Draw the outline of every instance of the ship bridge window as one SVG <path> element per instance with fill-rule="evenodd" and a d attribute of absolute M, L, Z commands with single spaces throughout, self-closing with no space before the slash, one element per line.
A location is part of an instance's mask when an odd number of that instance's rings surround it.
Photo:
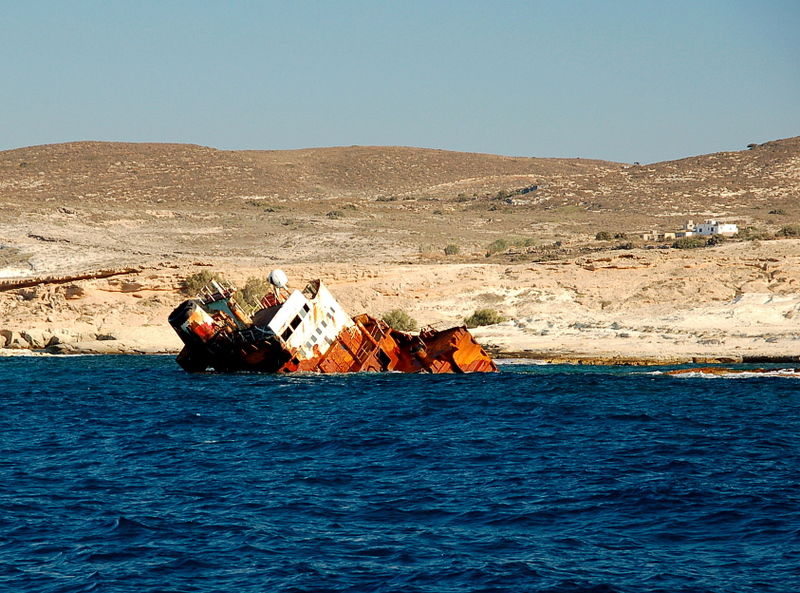
<path fill-rule="evenodd" d="M 281 338 L 285 341 L 287 341 L 293 333 L 295 329 L 299 326 L 302 320 L 299 315 L 292 319 L 292 320 L 289 324 L 284 330 L 281 334 Z"/>

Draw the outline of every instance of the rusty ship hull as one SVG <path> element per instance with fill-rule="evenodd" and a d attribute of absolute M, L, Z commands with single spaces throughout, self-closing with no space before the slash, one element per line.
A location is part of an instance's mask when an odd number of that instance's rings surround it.
<path fill-rule="evenodd" d="M 308 372 L 327 373 L 372 372 L 441 373 L 497 372 L 497 365 L 463 325 L 439 331 L 429 327 L 416 334 L 395 330 L 382 321 L 365 314 L 350 318 L 320 280 L 310 282 L 304 291 L 283 291 L 278 286 L 272 294 L 266 294 L 252 312 L 247 312 L 234 297 L 236 288 L 214 282 L 197 297 L 181 303 L 170 315 L 169 321 L 185 345 L 176 360 L 185 371 L 192 372 L 216 371 L 221 372 L 250 371 L 270 373 Z"/>

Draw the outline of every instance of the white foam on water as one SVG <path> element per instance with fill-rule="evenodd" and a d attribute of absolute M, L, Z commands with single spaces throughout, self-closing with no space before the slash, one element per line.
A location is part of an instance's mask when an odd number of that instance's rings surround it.
<path fill-rule="evenodd" d="M 508 366 L 516 366 L 520 365 L 531 366 L 544 366 L 552 364 L 546 361 L 536 359 L 516 358 L 509 358 L 507 359 L 494 359 L 494 361 L 499 367 Z"/>
<path fill-rule="evenodd" d="M 745 379 L 769 377 L 796 379 L 800 379 L 800 373 L 793 369 L 775 369 L 775 370 L 763 372 L 738 371 L 722 374 L 699 371 L 668 375 L 675 378 L 691 378 L 714 379 Z M 649 374 L 667 375 L 662 371 L 655 371 Z"/>

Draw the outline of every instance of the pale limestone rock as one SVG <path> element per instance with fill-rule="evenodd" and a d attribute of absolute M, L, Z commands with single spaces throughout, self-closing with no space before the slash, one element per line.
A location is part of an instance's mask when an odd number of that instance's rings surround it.
<path fill-rule="evenodd" d="M 0 335 L 4 340 L 5 343 L 3 347 L 10 349 L 25 349 L 29 348 L 28 344 L 17 331 L 4 329 L 5 330 L 0 330 Z"/>
<path fill-rule="evenodd" d="M 20 332 L 22 339 L 27 343 L 29 348 L 38 350 L 39 349 L 46 348 L 52 337 L 52 335 L 49 330 L 37 329 L 30 329 Z"/>

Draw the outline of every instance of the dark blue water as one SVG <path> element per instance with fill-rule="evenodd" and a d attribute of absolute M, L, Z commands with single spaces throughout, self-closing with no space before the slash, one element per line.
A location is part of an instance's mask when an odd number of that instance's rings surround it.
<path fill-rule="evenodd" d="M 512 366 L 497 375 L 445 376 L 367 375 L 333 376 L 186 375 L 167 357 L 0 358 L 0 591 L 73 592 L 309 591 L 451 592 L 474 591 L 621 592 L 795 592 L 800 590 L 800 380 L 772 377 L 737 379 L 676 378 L 623 368 Z"/>

